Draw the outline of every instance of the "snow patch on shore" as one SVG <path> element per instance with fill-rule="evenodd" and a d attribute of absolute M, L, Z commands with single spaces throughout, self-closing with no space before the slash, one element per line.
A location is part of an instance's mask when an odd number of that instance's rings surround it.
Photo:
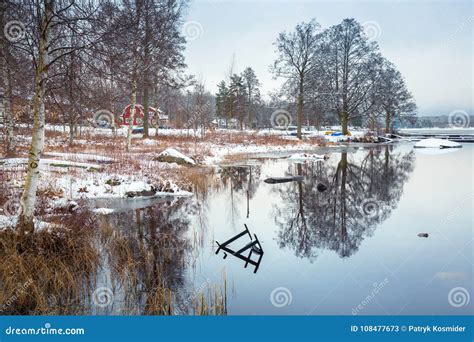
<path fill-rule="evenodd" d="M 166 192 L 159 188 L 160 184 L 154 184 L 142 180 L 138 180 L 129 176 L 100 174 L 96 174 L 91 177 L 84 178 L 80 178 L 69 176 L 64 176 L 56 180 L 56 186 L 64 190 L 69 197 L 74 199 L 83 198 L 125 198 L 127 192 L 133 192 L 150 191 L 153 185 L 157 191 L 154 196 L 168 195 L 185 196 L 191 194 L 187 191 L 182 191 L 174 182 L 166 181 Z"/>
<path fill-rule="evenodd" d="M 0 230 L 3 230 L 9 227 L 13 228 L 16 227 L 18 220 L 18 216 L 10 216 L 0 215 Z M 49 233 L 51 230 L 51 228 L 59 227 L 58 225 L 51 223 L 39 220 L 35 218 L 34 220 L 35 232 L 36 232 L 47 230 Z"/>
<path fill-rule="evenodd" d="M 62 158 L 77 161 L 75 160 L 87 161 L 108 162 L 113 162 L 114 160 L 113 158 L 100 155 L 89 154 L 73 153 L 48 152 L 46 152 L 45 155 L 53 157 L 58 157 Z"/>
<path fill-rule="evenodd" d="M 302 153 L 298 153 L 290 156 L 288 159 L 292 161 L 321 161 L 326 159 L 325 155 L 314 154 Z"/>
<path fill-rule="evenodd" d="M 445 139 L 428 138 L 430 139 L 425 139 L 421 140 L 414 145 L 415 148 L 458 148 L 462 147 L 462 145 L 456 142 Z"/>
<path fill-rule="evenodd" d="M 74 167 L 87 168 L 100 169 L 101 166 L 97 164 L 87 163 L 76 162 L 64 160 L 46 159 L 40 159 L 39 167 L 41 168 L 45 166 L 69 167 Z M 20 166 L 25 165 L 29 162 L 27 158 L 9 158 L 7 159 L 0 159 L 0 166 Z"/>

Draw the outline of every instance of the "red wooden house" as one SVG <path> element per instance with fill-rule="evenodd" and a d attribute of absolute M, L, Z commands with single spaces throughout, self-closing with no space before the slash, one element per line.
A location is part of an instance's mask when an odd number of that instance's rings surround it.
<path fill-rule="evenodd" d="M 150 106 L 148 109 L 149 117 L 149 126 L 156 126 L 157 120 L 159 120 L 160 125 L 167 125 L 168 120 L 167 116 L 163 114 L 161 110 Z M 136 103 L 135 108 L 135 112 L 133 124 L 135 126 L 143 126 L 144 118 L 144 109 L 142 105 Z M 121 117 L 117 123 L 119 125 L 129 125 L 130 121 L 131 113 L 131 106 L 129 103 L 124 109 L 122 113 Z"/>

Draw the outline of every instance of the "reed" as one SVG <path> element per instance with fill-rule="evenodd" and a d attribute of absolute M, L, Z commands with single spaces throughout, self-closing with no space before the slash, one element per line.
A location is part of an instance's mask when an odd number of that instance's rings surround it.
<path fill-rule="evenodd" d="M 223 285 L 212 284 L 208 286 L 205 290 L 201 291 L 194 302 L 194 315 L 227 315 L 227 280 L 225 272 L 223 274 Z"/>
<path fill-rule="evenodd" d="M 84 217 L 82 223 L 77 217 L 73 220 L 65 220 L 49 229 L 28 234 L 22 234 L 12 229 L 5 229 L 0 232 L 0 291 L 1 314 L 71 314 L 85 313 L 88 309 L 81 305 L 82 300 L 90 291 L 95 281 L 99 260 L 99 256 L 94 244 L 94 230 L 92 226 L 93 222 Z"/>

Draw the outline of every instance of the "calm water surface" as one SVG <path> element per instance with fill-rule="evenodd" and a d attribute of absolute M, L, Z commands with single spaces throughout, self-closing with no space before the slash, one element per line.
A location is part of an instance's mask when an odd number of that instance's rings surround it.
<path fill-rule="evenodd" d="M 453 288 L 462 287 L 473 295 L 473 145 L 465 144 L 463 148 L 435 155 L 414 149 L 412 144 L 402 143 L 390 146 L 320 149 L 316 153 L 328 153 L 329 160 L 297 164 L 289 162 L 285 155 L 269 158 L 248 160 L 240 165 L 221 167 L 197 186 L 194 197 L 159 203 L 137 219 L 136 210 L 109 215 L 107 219 L 113 226 L 139 238 L 147 234 L 143 227 L 152 224 L 157 230 L 158 238 L 174 236 L 167 246 L 174 253 L 168 269 L 168 284 L 177 295 L 177 313 L 186 313 L 190 302 L 211 284 L 227 284 L 227 312 L 231 315 L 310 315 L 461 314 L 472 313 L 472 301 L 456 308 L 456 298 L 447 296 Z M 221 243 L 244 230 L 244 223 L 259 239 L 265 252 L 257 273 L 253 273 L 254 266 L 244 267 L 244 262 L 230 255 L 224 260 L 222 251 L 216 256 L 216 240 Z M 268 185 L 262 181 L 268 177 L 278 177 L 301 174 L 305 181 Z M 246 236 L 232 245 L 238 249 L 249 241 Z M 327 186 L 326 191 L 317 191 L 318 183 Z M 429 238 L 419 237 L 418 233 L 429 233 Z"/>

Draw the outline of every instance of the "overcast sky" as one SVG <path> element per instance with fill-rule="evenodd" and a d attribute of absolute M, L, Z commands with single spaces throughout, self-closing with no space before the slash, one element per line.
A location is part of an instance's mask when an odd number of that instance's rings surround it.
<path fill-rule="evenodd" d="M 455 110 L 464 110 L 473 115 L 473 75 L 474 37 L 473 33 L 474 21 L 473 0 L 429 1 L 420 0 L 408 1 L 399 0 L 391 1 L 336 1 L 240 0 L 193 0 L 190 5 L 183 30 L 188 39 L 185 56 L 190 72 L 203 80 L 210 91 L 215 93 L 217 83 L 224 79 L 235 54 L 235 71 L 240 72 L 249 65 L 254 69 L 262 85 L 263 95 L 279 87 L 280 81 L 274 80 L 269 68 L 276 56 L 273 44 L 279 32 L 292 30 L 297 23 L 315 18 L 321 25 L 323 29 L 338 23 L 343 19 L 351 17 L 366 25 L 368 31 L 378 42 L 384 56 L 395 63 L 404 76 L 408 86 L 415 98 L 421 115 L 447 114 Z"/>

